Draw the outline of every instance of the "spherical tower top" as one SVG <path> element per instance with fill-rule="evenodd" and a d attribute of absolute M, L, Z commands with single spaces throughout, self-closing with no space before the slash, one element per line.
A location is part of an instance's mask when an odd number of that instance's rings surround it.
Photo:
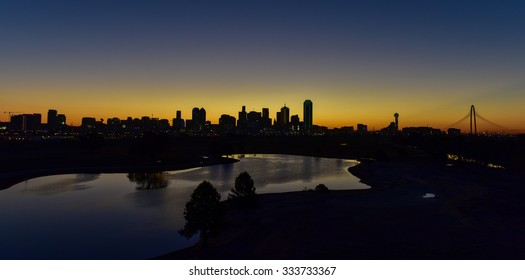
<path fill-rule="evenodd" d="M 395 120 L 395 128 L 398 132 L 399 128 L 399 125 L 398 120 L 399 114 L 397 113 L 394 114 Z"/>

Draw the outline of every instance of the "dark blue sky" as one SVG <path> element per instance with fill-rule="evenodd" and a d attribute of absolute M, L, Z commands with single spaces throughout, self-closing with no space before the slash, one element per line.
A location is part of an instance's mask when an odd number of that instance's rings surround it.
<path fill-rule="evenodd" d="M 194 106 L 214 106 L 220 97 L 221 107 L 210 110 L 218 115 L 222 111 L 232 114 L 244 103 L 259 110 L 265 103 L 274 110 L 283 103 L 298 104 L 304 99 L 313 99 L 319 110 L 318 119 L 330 125 L 352 124 L 360 119 L 381 125 L 383 116 L 377 116 L 381 110 L 398 111 L 414 124 L 420 122 L 443 125 L 464 115 L 471 103 L 479 104 L 480 110 L 501 117 L 502 107 L 512 116 L 495 121 L 505 122 L 522 114 L 512 109 L 523 102 L 525 65 L 525 2 L 519 1 L 224 1 L 51 1 L 18 1 L 0 1 L 0 94 L 7 95 L 15 91 L 18 95 L 0 110 L 7 111 L 45 110 L 49 107 L 57 107 L 67 112 L 81 109 L 74 102 L 81 102 L 88 112 L 104 106 L 86 98 L 86 92 L 98 97 L 110 96 L 116 100 L 129 100 L 117 114 L 145 114 L 158 108 L 160 115 L 167 117 L 177 108 L 185 111 Z M 141 102 L 141 92 L 146 92 L 164 103 Z M 44 96 L 45 102 L 30 106 L 26 102 L 37 96 Z M 337 105 L 341 101 L 362 105 L 349 110 Z M 448 117 L 440 117 L 444 107 L 459 110 Z M 329 115 L 327 111 L 334 106 L 342 111 L 337 115 Z M 165 104 L 168 97 L 174 106 L 168 108 Z M 150 104 L 141 111 L 136 104 Z"/>

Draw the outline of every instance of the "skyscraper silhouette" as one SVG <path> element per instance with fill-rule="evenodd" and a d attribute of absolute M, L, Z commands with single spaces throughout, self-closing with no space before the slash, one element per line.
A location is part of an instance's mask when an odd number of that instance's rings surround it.
<path fill-rule="evenodd" d="M 261 113 L 259 112 L 254 111 L 250 111 L 247 116 L 248 120 L 248 128 L 249 132 L 253 134 L 257 134 L 260 131 L 261 127 Z"/>
<path fill-rule="evenodd" d="M 269 116 L 269 109 L 267 108 L 262 108 L 262 112 L 261 127 L 264 129 L 270 128 L 271 126 L 271 120 Z"/>
<path fill-rule="evenodd" d="M 185 122 L 183 118 L 182 120 L 182 115 L 180 110 L 179 109 L 176 113 L 176 118 L 173 119 L 173 128 L 177 131 L 181 131 L 183 128 L 184 130 Z"/>
<path fill-rule="evenodd" d="M 57 128 L 58 127 L 57 110 L 50 109 L 49 111 L 48 109 L 47 120 L 47 126 L 49 130 L 52 130 Z"/>
<path fill-rule="evenodd" d="M 281 108 L 281 122 L 279 125 L 283 128 L 288 128 L 290 120 L 290 115 L 288 106 L 287 108 L 285 103 L 284 107 Z"/>
<path fill-rule="evenodd" d="M 262 118 L 269 118 L 269 109 L 267 108 L 262 108 Z"/>
<path fill-rule="evenodd" d="M 305 100 L 303 104 L 303 113 L 304 129 L 307 131 L 311 129 L 313 125 L 313 104 L 311 100 Z"/>
<path fill-rule="evenodd" d="M 236 121 L 235 117 L 226 114 L 222 114 L 220 118 L 219 119 L 218 129 L 220 134 L 224 134 L 233 133 L 235 130 L 236 125 Z"/>
<path fill-rule="evenodd" d="M 206 121 L 206 112 L 204 108 L 199 109 L 199 108 L 196 107 L 192 109 L 192 129 L 195 131 L 201 131 L 204 129 Z"/>
<path fill-rule="evenodd" d="M 206 110 L 203 108 L 202 107 L 199 111 L 199 120 L 200 130 L 203 130 L 205 128 L 206 122 Z"/>
<path fill-rule="evenodd" d="M 238 115 L 237 125 L 241 133 L 245 133 L 247 129 L 247 124 L 248 120 L 247 117 L 246 106 L 242 106 L 242 111 L 239 112 Z"/>

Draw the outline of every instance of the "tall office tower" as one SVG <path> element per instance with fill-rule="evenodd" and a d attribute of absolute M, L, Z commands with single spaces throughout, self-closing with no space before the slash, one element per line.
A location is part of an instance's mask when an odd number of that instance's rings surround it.
<path fill-rule="evenodd" d="M 252 111 L 248 113 L 247 118 L 247 125 L 249 133 L 256 134 L 260 132 L 261 128 L 261 114 L 260 112 Z"/>
<path fill-rule="evenodd" d="M 241 110 L 238 114 L 237 126 L 242 134 L 244 132 L 247 128 L 247 116 L 246 107 L 244 106 L 242 106 L 242 112 Z"/>
<path fill-rule="evenodd" d="M 206 120 L 206 112 L 204 108 L 200 108 L 195 107 L 192 111 L 192 125 L 193 130 L 197 131 L 201 131 L 204 129 Z"/>
<path fill-rule="evenodd" d="M 284 107 L 281 108 L 281 122 L 280 124 L 283 128 L 287 128 L 289 124 L 290 120 L 289 109 L 285 104 Z"/>
<path fill-rule="evenodd" d="M 192 128 L 196 129 L 198 126 L 199 112 L 199 108 L 195 107 L 192 110 L 192 119 L 191 117 L 192 123 Z"/>
<path fill-rule="evenodd" d="M 48 110 L 47 121 L 47 125 L 49 131 L 58 127 L 57 110 L 49 109 L 51 110 Z"/>
<path fill-rule="evenodd" d="M 181 111 L 179 109 L 176 113 L 176 117 L 177 118 L 173 119 L 173 129 L 174 127 L 175 131 L 179 131 L 183 129 L 184 129 L 185 123 L 184 119 L 182 119 Z"/>
<path fill-rule="evenodd" d="M 233 133 L 235 130 L 236 125 L 236 121 L 235 117 L 225 114 L 223 114 L 219 119 L 218 130 L 220 134 L 224 134 Z"/>
<path fill-rule="evenodd" d="M 307 131 L 311 129 L 313 125 L 313 104 L 311 100 L 305 100 L 303 104 L 303 113 L 304 129 Z"/>
<path fill-rule="evenodd" d="M 267 108 L 262 108 L 262 117 L 265 118 L 269 118 L 269 109 Z"/>
<path fill-rule="evenodd" d="M 271 120 L 269 116 L 269 109 L 267 108 L 262 108 L 262 112 L 261 127 L 263 129 L 272 127 L 271 126 Z"/>
<path fill-rule="evenodd" d="M 199 117 L 200 127 L 201 125 L 202 129 L 204 129 L 206 124 L 206 110 L 203 108 L 202 107 L 199 111 Z"/>

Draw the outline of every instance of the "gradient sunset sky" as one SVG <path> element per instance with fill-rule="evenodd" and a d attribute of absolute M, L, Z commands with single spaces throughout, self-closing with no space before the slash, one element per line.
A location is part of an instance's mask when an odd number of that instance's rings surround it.
<path fill-rule="evenodd" d="M 45 123 L 48 109 L 55 109 L 67 116 L 69 124 L 79 125 L 82 116 L 99 118 L 152 116 L 171 120 L 180 109 L 184 118 L 190 119 L 192 107 L 204 107 L 211 122 L 216 124 L 221 113 L 236 116 L 244 104 L 248 110 L 260 111 L 264 107 L 270 108 L 271 118 L 285 104 L 302 119 L 302 103 L 307 98 L 314 103 L 314 123 L 330 127 L 349 126 L 364 123 L 377 130 L 388 125 L 397 111 L 400 115 L 400 126 L 432 126 L 444 129 L 467 114 L 472 103 L 482 116 L 509 129 L 525 130 L 525 1 L 411 1 L 259 0 L 255 1 L 187 0 L 178 1 L 92 0 L 0 0 L 0 121 L 8 121 L 8 111 L 42 114 Z M 478 119 L 478 131 L 499 129 Z"/>

